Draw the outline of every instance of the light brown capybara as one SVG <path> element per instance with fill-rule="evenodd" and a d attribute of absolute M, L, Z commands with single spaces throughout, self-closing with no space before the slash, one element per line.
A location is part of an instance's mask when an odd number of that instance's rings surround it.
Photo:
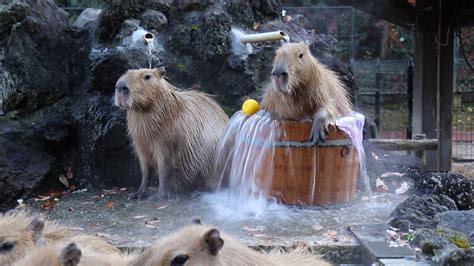
<path fill-rule="evenodd" d="M 313 118 L 313 128 L 312 132 L 313 136 L 324 140 L 325 136 L 325 131 L 330 123 L 334 123 L 337 119 L 351 113 L 352 107 L 349 96 L 337 74 L 323 65 L 312 55 L 308 44 L 304 43 L 290 43 L 282 46 L 276 51 L 276 55 L 274 59 L 271 81 L 266 85 L 261 107 L 271 113 L 275 118 L 280 119 L 298 120 L 308 118 Z"/>
<path fill-rule="evenodd" d="M 195 224 L 185 227 L 181 230 L 162 239 L 152 246 L 146 249 L 133 260 L 131 261 L 131 265 L 138 266 L 171 265 L 177 266 L 182 265 L 267 265 L 330 265 L 316 256 L 309 254 L 304 248 L 298 248 L 288 253 L 276 251 L 264 254 L 253 250 L 241 244 L 230 236 L 223 234 L 216 228 Z"/>
<path fill-rule="evenodd" d="M 144 198 L 148 193 L 149 179 L 158 172 L 159 180 L 159 187 L 153 198 L 160 199 L 179 192 L 199 190 L 207 190 L 216 186 L 217 181 L 212 177 L 212 172 L 215 153 L 219 139 L 228 121 L 228 117 L 215 101 L 205 94 L 197 91 L 181 91 L 166 81 L 164 68 L 147 69 L 129 70 L 118 80 L 115 90 L 115 105 L 126 109 L 128 131 L 139 159 L 142 177 L 140 188 L 132 197 Z"/>
<path fill-rule="evenodd" d="M 71 240 L 93 248 L 104 253 L 119 253 L 118 249 L 97 237 L 83 234 L 79 232 L 59 225 L 53 221 L 44 221 L 40 216 L 32 214 L 26 211 L 12 211 L 5 214 L 0 214 L 0 265 L 10 265 L 17 260 L 21 258 L 28 252 L 32 250 L 36 247 L 62 240 Z"/>
<path fill-rule="evenodd" d="M 122 255 L 115 253 L 101 253 L 95 250 L 90 247 L 78 245 L 73 242 L 54 242 L 56 243 L 47 244 L 43 246 L 34 248 L 33 250 L 27 253 L 24 257 L 13 264 L 15 266 L 82 266 L 80 265 L 89 266 L 124 266 L 129 265 L 129 263 L 134 257 L 131 255 Z"/>

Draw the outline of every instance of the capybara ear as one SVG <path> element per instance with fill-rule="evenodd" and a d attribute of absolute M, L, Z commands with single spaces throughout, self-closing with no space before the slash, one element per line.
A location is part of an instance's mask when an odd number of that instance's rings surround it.
<path fill-rule="evenodd" d="M 219 230 L 218 230 L 214 228 L 207 231 L 204 235 L 204 240 L 208 247 L 209 251 L 211 255 L 215 256 L 218 254 L 219 250 L 223 248 L 224 243 L 223 239 L 221 239 Z"/>
<path fill-rule="evenodd" d="M 33 240 L 35 244 L 42 244 L 42 238 L 44 227 L 44 220 L 40 217 L 35 217 L 29 224 L 27 228 L 27 230 L 31 232 Z"/>
<path fill-rule="evenodd" d="M 82 253 L 81 251 L 73 241 L 72 243 L 68 244 L 61 252 L 60 257 L 62 266 L 75 266 L 79 264 Z"/>
<path fill-rule="evenodd" d="M 191 220 L 191 224 L 202 225 L 202 222 L 200 218 L 198 217 L 193 217 Z"/>
<path fill-rule="evenodd" d="M 154 70 L 159 77 L 161 77 L 165 75 L 166 73 L 165 67 L 162 66 L 162 67 L 155 68 Z"/>

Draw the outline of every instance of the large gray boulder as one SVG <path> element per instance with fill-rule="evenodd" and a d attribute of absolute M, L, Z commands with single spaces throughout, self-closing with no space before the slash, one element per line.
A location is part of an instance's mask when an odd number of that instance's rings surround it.
<path fill-rule="evenodd" d="M 422 228 L 434 228 L 437 224 L 434 218 L 436 214 L 447 211 L 457 210 L 456 205 L 452 199 L 444 195 L 436 196 L 438 195 L 428 195 L 418 196 L 414 195 L 409 197 L 394 209 L 391 214 L 392 219 L 389 225 L 407 232 L 410 229 L 414 230 Z"/>
<path fill-rule="evenodd" d="M 0 52 L 4 54 L 4 62 L 1 70 L 4 75 L 4 83 L 2 89 L 7 108 L 11 110 L 20 109 L 28 113 L 40 108 L 51 104 L 62 97 L 71 93 L 75 82 L 74 77 L 77 69 L 73 69 L 71 61 L 78 57 L 83 50 L 75 45 L 73 38 L 76 38 L 78 33 L 71 31 L 68 26 L 68 14 L 63 10 L 57 7 L 52 0 L 16 0 L 8 5 L 0 7 L 0 35 L 2 36 L 0 44 Z"/>
<path fill-rule="evenodd" d="M 459 210 L 468 210 L 474 208 L 474 180 L 466 178 L 462 174 L 456 173 L 432 172 L 426 172 L 416 178 L 415 183 L 416 192 L 420 195 L 426 194 L 445 195 L 453 199 Z"/>

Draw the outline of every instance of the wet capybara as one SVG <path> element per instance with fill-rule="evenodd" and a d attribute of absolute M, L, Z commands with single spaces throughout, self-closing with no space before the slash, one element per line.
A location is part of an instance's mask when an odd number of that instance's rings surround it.
<path fill-rule="evenodd" d="M 253 250 L 243 245 L 238 241 L 227 235 L 223 234 L 216 228 L 196 224 L 185 227 L 181 230 L 162 239 L 152 246 L 146 249 L 133 260 L 130 264 L 135 266 L 170 265 L 286 265 L 329 265 L 328 263 L 309 253 L 302 248 L 298 248 L 288 253 L 276 251 L 264 254 Z"/>
<path fill-rule="evenodd" d="M 159 199 L 178 192 L 198 190 L 206 190 L 215 187 L 217 182 L 212 176 L 212 171 L 215 153 L 220 136 L 226 125 L 228 117 L 215 101 L 205 94 L 197 91 L 181 91 L 166 81 L 164 68 L 129 70 L 118 80 L 115 90 L 115 105 L 126 109 L 128 131 L 131 138 L 140 163 L 142 179 L 139 191 L 131 196 L 141 198 L 147 196 L 150 177 L 158 173 L 159 179 L 159 188 L 154 197 Z"/>
<path fill-rule="evenodd" d="M 351 113 L 352 107 L 348 94 L 336 73 L 321 64 L 311 53 L 308 44 L 304 43 L 292 43 L 285 44 L 278 49 L 274 58 L 271 81 L 266 85 L 261 107 L 271 113 L 275 118 L 280 119 L 298 120 L 309 118 L 313 118 L 313 137 L 317 137 L 321 139 L 325 139 L 325 131 L 330 123 L 334 123 L 337 119 Z"/>
<path fill-rule="evenodd" d="M 101 253 L 89 247 L 79 245 L 73 242 L 57 242 L 48 244 L 34 249 L 12 265 L 17 266 L 74 266 L 78 265 L 109 266 L 124 266 L 129 265 L 129 263 L 134 257 L 131 255 L 122 255 L 115 253 Z"/>
<path fill-rule="evenodd" d="M 14 211 L 4 214 L 0 214 L 0 265 L 10 265 L 17 260 L 21 258 L 28 252 L 32 250 L 36 247 L 62 240 L 72 240 L 90 247 L 105 253 L 119 253 L 118 249 L 99 238 L 94 236 L 86 235 L 59 225 L 53 221 L 46 221 L 41 217 L 25 211 Z"/>

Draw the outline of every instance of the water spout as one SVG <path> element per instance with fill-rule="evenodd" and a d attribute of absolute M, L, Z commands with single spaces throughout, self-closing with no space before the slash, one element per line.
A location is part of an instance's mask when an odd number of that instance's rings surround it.
<path fill-rule="evenodd" d="M 251 34 L 247 34 L 243 31 L 239 29 L 235 28 L 231 28 L 231 39 L 233 54 L 238 55 L 245 56 L 252 53 L 253 49 L 251 43 L 270 41 L 278 41 L 282 40 L 286 42 L 290 41 L 289 35 L 283 31 L 277 31 L 262 33 Z"/>
<path fill-rule="evenodd" d="M 242 35 L 239 37 L 239 41 L 244 44 L 249 43 L 261 42 L 268 41 L 277 41 L 284 40 L 285 42 L 289 42 L 290 40 L 289 36 L 286 32 L 282 31 L 275 31 L 273 32 L 260 33 L 252 34 L 246 34 Z"/>

